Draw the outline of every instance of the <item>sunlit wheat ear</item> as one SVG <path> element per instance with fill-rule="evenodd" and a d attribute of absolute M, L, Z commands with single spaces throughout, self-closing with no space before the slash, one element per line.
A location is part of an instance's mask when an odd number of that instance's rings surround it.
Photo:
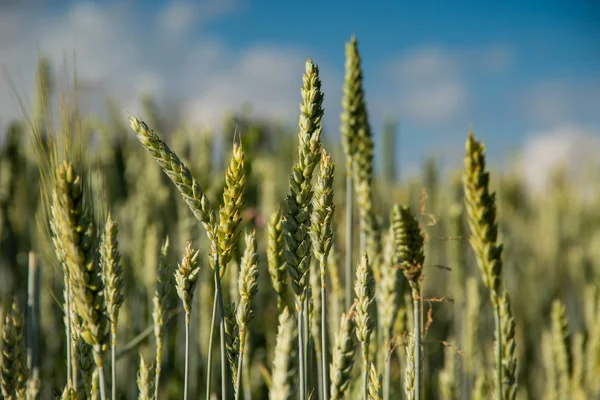
<path fill-rule="evenodd" d="M 235 248 L 239 234 L 239 225 L 241 221 L 241 210 L 244 203 L 243 197 L 246 184 L 244 152 L 242 146 L 235 142 L 233 146 L 233 151 L 229 167 L 226 171 L 226 184 L 223 195 L 223 204 L 220 209 L 219 214 L 219 222 L 218 235 L 220 256 L 221 270 L 224 274 L 225 269 L 231 258 L 233 249 Z"/>
<path fill-rule="evenodd" d="M 13 300 L 12 309 L 6 316 L 2 331 L 2 350 L 0 376 L 0 380 L 2 393 L 5 399 L 20 399 L 25 397 L 26 383 L 28 374 L 26 360 L 26 351 L 24 333 L 24 320 L 17 302 Z"/>
<path fill-rule="evenodd" d="M 330 378 L 331 382 L 330 397 L 333 400 L 339 400 L 343 399 L 352 378 L 352 369 L 354 365 L 356 349 L 356 342 L 354 341 L 355 331 L 355 313 L 352 308 L 347 314 L 342 314 L 339 331 L 336 337 L 335 344 L 332 355 L 332 361 L 330 369 Z"/>
<path fill-rule="evenodd" d="M 138 400 L 150 400 L 154 399 L 154 379 L 153 366 L 146 363 L 143 357 L 140 354 L 140 364 L 137 377 L 137 382 L 139 394 L 138 395 Z"/>
<path fill-rule="evenodd" d="M 344 108 L 342 129 L 344 140 L 344 147 L 349 149 L 346 154 L 353 153 L 349 157 L 352 161 L 354 188 L 356 192 L 360 221 L 360 234 L 361 252 L 367 251 L 376 278 L 379 279 L 379 267 L 382 247 L 380 240 L 379 223 L 374 211 L 372 186 L 373 172 L 373 150 L 374 146 L 371 129 L 369 122 L 363 83 L 363 76 L 361 64 L 361 58 L 356 37 L 352 37 L 351 41 L 346 44 L 346 84 L 344 90 Z"/>
<path fill-rule="evenodd" d="M 352 174 L 352 164 L 358 148 L 358 132 L 361 128 L 362 118 L 362 111 L 364 104 L 364 95 L 362 85 L 362 77 L 361 60 L 358 51 L 356 38 L 352 37 L 351 41 L 346 43 L 345 54 L 345 76 L 342 101 L 343 111 L 341 117 L 341 123 L 342 143 L 347 162 L 347 173 Z"/>
<path fill-rule="evenodd" d="M 232 302 L 225 307 L 225 313 L 224 317 L 225 321 L 225 327 L 226 349 L 232 376 L 232 382 L 237 382 L 238 368 L 238 364 L 240 353 L 240 343 L 239 330 L 236 317 L 236 306 L 234 302 Z"/>
<path fill-rule="evenodd" d="M 100 248 L 101 265 L 102 275 L 104 281 L 107 310 L 111 331 L 111 358 L 112 388 L 113 398 L 116 398 L 116 389 L 117 383 L 116 362 L 117 329 L 119 314 L 119 310 L 123 303 L 124 299 L 124 286 L 123 269 L 121 263 L 119 249 L 119 244 L 117 239 L 118 227 L 109 213 L 106 223 Z"/>
<path fill-rule="evenodd" d="M 356 318 L 355 316 L 357 338 L 365 348 L 363 352 L 368 351 L 369 340 L 375 326 L 375 322 L 369 313 L 369 308 L 374 299 L 375 288 L 374 281 L 367 254 L 365 253 L 362 258 L 360 263 L 357 269 L 355 285 L 356 303 L 355 309 L 356 311 Z"/>
<path fill-rule="evenodd" d="M 471 131 L 466 142 L 465 169 L 463 175 L 463 180 L 466 210 L 471 233 L 470 242 L 476 256 L 477 262 L 481 271 L 485 286 L 489 289 L 491 301 L 494 307 L 494 311 L 496 342 L 495 356 L 496 360 L 496 397 L 501 398 L 503 394 L 502 361 L 503 348 L 505 340 L 503 336 L 500 300 L 501 294 L 502 256 L 502 245 L 498 244 L 498 230 L 495 194 L 490 192 L 489 186 L 490 176 L 486 168 L 485 148 L 483 144 L 475 140 Z"/>
<path fill-rule="evenodd" d="M 321 154 L 320 169 L 314 190 L 314 195 L 312 205 L 311 227 L 310 232 L 313 249 L 316 258 L 319 262 L 320 282 L 323 288 L 325 284 L 327 260 L 333 241 L 332 219 L 335 207 L 333 203 L 333 182 L 335 166 L 327 152 L 323 149 Z"/>
<path fill-rule="evenodd" d="M 186 322 L 188 325 L 191 312 L 192 302 L 195 286 L 196 285 L 200 270 L 199 262 L 198 261 L 199 251 L 194 251 L 191 244 L 189 242 L 182 260 L 175 272 L 176 287 L 177 293 L 181 300 L 186 314 Z"/>
<path fill-rule="evenodd" d="M 215 222 L 216 218 L 214 212 L 211 208 L 210 203 L 204 192 L 188 168 L 179 158 L 154 131 L 149 128 L 144 122 L 134 117 L 130 117 L 130 123 L 132 128 L 137 134 L 138 139 L 144 147 L 163 170 L 168 177 L 175 185 L 189 207 L 196 217 L 203 225 L 211 242 L 215 240 Z"/>
<path fill-rule="evenodd" d="M 102 270 L 105 286 L 107 307 L 108 315 L 115 330 L 118 322 L 118 312 L 124 301 L 124 290 L 123 269 L 120 260 L 119 246 L 117 238 L 118 229 L 117 225 L 109 213 L 103 235 L 100 249 Z"/>
<path fill-rule="evenodd" d="M 296 323 L 293 316 L 289 312 L 287 307 L 279 314 L 279 323 L 272 370 L 272 385 L 269 394 L 271 400 L 288 400 L 294 398 L 294 380 L 296 372 L 296 365 L 297 349 L 296 345 L 297 339 Z"/>
<path fill-rule="evenodd" d="M 382 376 L 378 373 L 374 363 L 370 363 L 369 375 L 368 398 L 370 400 L 380 400 L 383 398 L 382 387 Z"/>
<path fill-rule="evenodd" d="M 306 274 L 310 266 L 311 245 L 309 233 L 311 218 L 311 203 L 313 195 L 312 174 L 320 158 L 323 109 L 323 97 L 318 67 L 311 60 L 307 60 L 303 80 L 302 95 L 303 101 L 300 106 L 298 159 L 294 166 L 289 180 L 290 192 L 286 198 L 287 210 L 283 223 L 284 229 L 284 237 L 287 245 L 286 258 L 287 269 L 291 278 L 292 287 L 300 304 L 304 299 L 307 285 Z"/>
<path fill-rule="evenodd" d="M 56 168 L 52 202 L 52 216 L 57 238 L 61 243 L 59 248 L 64 249 L 64 259 L 68 269 L 69 283 L 73 296 L 73 308 L 83 324 L 80 336 L 94 348 L 94 360 L 99 370 L 100 376 L 104 382 L 102 353 L 108 348 L 109 338 L 109 323 L 105 300 L 104 283 L 101 277 L 101 272 L 97 257 L 97 238 L 87 195 L 82 177 L 70 162 L 66 160 Z M 104 393 L 105 385 L 103 381 L 99 388 Z"/>
<path fill-rule="evenodd" d="M 277 309 L 280 314 L 286 306 L 287 274 L 284 256 L 285 246 L 283 233 L 281 207 L 277 206 L 276 210 L 269 219 L 268 226 L 267 251 L 267 258 L 269 271 L 274 289 L 277 295 Z"/>
<path fill-rule="evenodd" d="M 466 209 L 468 217 L 468 221 L 471 231 L 471 245 L 477 257 L 477 262 L 481 270 L 484 283 L 490 292 L 492 302 L 495 306 L 499 302 L 502 268 L 502 246 L 497 243 L 498 229 L 496 211 L 495 193 L 490 193 L 489 186 L 490 176 L 486 168 L 485 148 L 483 144 L 475 140 L 471 131 L 466 143 L 465 170 L 463 176 Z"/>
<path fill-rule="evenodd" d="M 425 256 L 423 247 L 424 245 L 424 235 L 416 218 L 411 212 L 409 207 L 396 205 L 393 209 L 392 214 L 392 225 L 394 232 L 394 241 L 396 246 L 394 259 L 399 266 L 407 280 L 412 290 L 411 292 L 413 303 L 413 326 L 414 354 L 412 358 L 414 365 L 414 394 L 415 398 L 420 399 L 423 385 L 422 378 L 422 355 L 421 306 L 422 302 L 421 295 L 421 287 L 422 273 Z"/>
<path fill-rule="evenodd" d="M 392 217 L 392 224 L 394 231 L 394 239 L 396 247 L 396 261 L 399 265 L 401 270 L 409 283 L 413 293 L 413 298 L 420 296 L 420 291 L 424 258 L 425 258 L 423 249 L 424 239 L 421 229 L 417 220 L 408 206 L 401 206 L 397 205 L 393 208 Z"/>
<path fill-rule="evenodd" d="M 166 237 L 161 247 L 159 260 L 156 287 L 153 298 L 153 313 L 154 333 L 156 341 L 155 380 L 155 399 L 158 399 L 158 394 L 163 354 L 163 345 L 165 333 L 165 328 L 168 316 L 168 302 L 173 284 L 172 279 L 172 274 L 170 270 L 168 262 L 169 238 Z"/>

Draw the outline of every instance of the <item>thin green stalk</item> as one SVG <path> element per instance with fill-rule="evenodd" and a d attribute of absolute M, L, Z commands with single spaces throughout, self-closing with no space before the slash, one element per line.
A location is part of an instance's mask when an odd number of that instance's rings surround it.
<path fill-rule="evenodd" d="M 327 302 L 326 291 L 325 278 L 322 274 L 321 282 L 322 280 L 321 287 L 322 311 L 321 316 L 321 339 L 322 345 L 321 356 L 321 360 L 322 368 L 321 366 L 322 380 L 322 397 L 324 400 L 328 400 L 329 396 L 328 390 L 329 386 L 328 378 L 329 374 L 327 355 L 328 354 L 327 331 L 328 322 L 327 315 Z"/>
<path fill-rule="evenodd" d="M 298 353 L 299 363 L 299 400 L 305 400 L 306 396 L 305 371 L 305 362 L 304 337 L 303 318 L 304 310 L 304 305 L 301 301 L 298 310 L 297 308 L 298 316 L 298 345 L 299 349 Z"/>
<path fill-rule="evenodd" d="M 364 354 L 363 357 L 363 398 L 364 400 L 368 400 L 369 399 L 368 395 L 369 379 L 369 365 L 368 358 L 366 354 Z"/>
<path fill-rule="evenodd" d="M 498 400 L 502 400 L 502 342 L 501 319 L 501 314 L 500 305 L 498 302 L 494 309 L 494 314 L 496 333 L 497 336 L 495 352 L 496 360 L 497 398 Z"/>
<path fill-rule="evenodd" d="M 67 354 L 67 385 L 69 389 L 74 389 L 73 383 L 72 370 L 72 356 L 71 352 L 72 340 L 72 336 L 70 320 L 71 319 L 70 312 L 71 314 L 70 297 L 70 285 L 68 282 L 68 278 L 65 278 L 65 321 L 67 340 L 67 344 L 66 348 Z"/>
<path fill-rule="evenodd" d="M 31 383 L 36 386 L 39 385 L 39 375 L 40 371 L 39 360 L 39 353 L 40 315 L 39 302 L 40 274 L 39 267 L 36 261 L 36 257 L 34 252 L 29 252 L 28 294 L 27 313 L 27 333 L 28 355 L 27 359 L 28 368 L 31 374 Z"/>
<path fill-rule="evenodd" d="M 190 314 L 186 312 L 185 335 L 185 350 L 184 373 L 184 397 L 183 395 L 184 400 L 187 400 L 188 396 L 189 376 L 189 346 L 190 324 Z"/>
<path fill-rule="evenodd" d="M 97 367 L 98 375 L 98 379 L 100 392 L 100 396 L 101 400 L 105 400 L 107 399 L 106 392 L 106 381 L 104 372 L 104 368 L 102 366 L 98 366 L 100 367 Z"/>
<path fill-rule="evenodd" d="M 390 396 L 391 370 L 390 372 L 391 362 L 391 353 L 386 355 L 385 363 L 384 376 L 384 400 L 389 400 Z M 387 346 L 387 343 L 384 344 Z"/>
<path fill-rule="evenodd" d="M 309 297 L 307 293 L 304 300 L 303 313 L 303 330 L 304 352 L 304 375 L 305 379 L 304 382 L 305 386 L 304 391 L 306 396 L 308 396 L 309 390 L 309 372 L 308 365 L 313 363 L 309 363 L 309 357 L 311 353 L 309 350 L 310 331 L 309 328 Z"/>
<path fill-rule="evenodd" d="M 215 274 L 217 294 L 220 319 L 220 343 L 221 355 L 221 375 L 222 397 L 223 400 L 227 400 L 227 369 L 228 363 L 226 349 L 225 326 L 225 316 L 222 292 L 218 251 L 215 251 L 214 255 L 215 267 Z"/>
<path fill-rule="evenodd" d="M 243 340 L 245 333 L 240 332 L 240 348 L 238 360 L 237 373 L 235 396 L 235 400 L 239 399 L 240 395 L 242 380 L 243 358 L 244 352 L 245 340 Z"/>
<path fill-rule="evenodd" d="M 211 391 L 212 359 L 212 354 L 214 334 L 214 330 L 216 323 L 216 317 L 218 297 L 217 289 L 215 286 L 215 289 L 213 305 L 211 321 L 211 326 L 209 336 L 208 355 L 207 366 L 206 389 L 206 400 L 210 400 Z"/>
<path fill-rule="evenodd" d="M 117 383 L 116 370 L 116 347 L 117 341 L 116 337 L 117 331 L 117 325 L 113 322 L 111 322 L 111 369 L 112 385 L 111 390 L 112 396 L 112 400 L 116 400 L 117 396 L 117 388 L 116 381 Z"/>
<path fill-rule="evenodd" d="M 414 324 L 415 346 L 414 350 L 415 364 L 415 400 L 421 400 L 422 377 L 421 356 L 422 358 L 421 349 L 421 302 L 420 298 L 413 299 L 414 319 Z"/>
<path fill-rule="evenodd" d="M 345 272 L 345 308 L 349 309 L 352 303 L 352 269 L 353 247 L 353 185 L 351 172 L 348 171 L 346 179 L 346 249 Z M 350 163 L 347 167 L 351 170 L 352 166 Z"/>

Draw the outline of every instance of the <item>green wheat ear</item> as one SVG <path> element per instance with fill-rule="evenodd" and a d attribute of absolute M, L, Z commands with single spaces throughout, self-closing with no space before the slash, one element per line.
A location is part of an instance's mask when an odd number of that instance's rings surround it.
<path fill-rule="evenodd" d="M 96 248 L 97 243 L 94 224 L 92 220 L 81 175 L 75 169 L 71 162 L 65 161 L 56 169 L 52 206 L 52 226 L 57 244 L 57 251 L 63 251 L 61 258 L 67 266 L 69 281 L 73 293 L 74 309 L 83 321 L 83 328 L 80 334 L 85 341 L 94 347 L 94 357 L 97 365 L 100 369 L 103 364 L 101 354 L 106 350 L 109 340 L 108 317 L 105 303 L 104 286 L 97 257 Z"/>
<path fill-rule="evenodd" d="M 286 198 L 287 212 L 283 223 L 284 229 L 284 237 L 288 248 L 285 254 L 288 273 L 290 274 L 292 287 L 300 304 L 305 299 L 307 283 L 306 275 L 310 267 L 311 244 L 309 233 L 312 207 L 311 202 L 313 195 L 312 174 L 320 158 L 323 109 L 323 96 L 318 68 L 310 59 L 306 62 L 303 80 L 302 95 L 303 101 L 300 106 L 298 160 L 294 166 L 289 180 L 290 192 Z"/>
<path fill-rule="evenodd" d="M 182 260 L 175 272 L 176 287 L 178 295 L 182 301 L 184 309 L 186 313 L 186 320 L 189 322 L 191 312 L 192 302 L 194 291 L 200 271 L 200 267 L 198 262 L 199 252 L 193 250 L 191 243 L 188 243 Z"/>
<path fill-rule="evenodd" d="M 463 180 L 466 206 L 468 221 L 472 234 L 470 240 L 473 249 L 477 256 L 477 261 L 482 273 L 484 284 L 490 291 L 492 303 L 497 306 L 501 294 L 500 292 L 502 268 L 502 245 L 497 244 L 498 232 L 495 193 L 490 193 L 489 188 L 490 175 L 486 169 L 485 146 L 476 140 L 471 130 L 466 143 L 465 169 Z"/>
<path fill-rule="evenodd" d="M 2 331 L 2 350 L 0 375 L 0 379 L 2 394 L 5 399 L 20 399 L 25 397 L 26 383 L 28 374 L 26 360 L 26 351 L 24 333 L 24 320 L 17 302 L 13 301 L 11 312 L 7 313 L 5 322 Z"/>
<path fill-rule="evenodd" d="M 419 295 L 422 276 L 423 265 L 425 256 L 423 248 L 424 244 L 424 237 L 418 222 L 408 206 L 401 206 L 397 205 L 393 208 L 392 215 L 392 227 L 394 234 L 395 249 L 394 263 L 399 266 L 411 286 L 413 293 Z"/>
<path fill-rule="evenodd" d="M 269 219 L 268 225 L 267 254 L 268 267 L 274 289 L 277 295 L 277 304 L 278 312 L 281 313 L 286 305 L 287 275 L 284 254 L 284 245 L 285 247 L 283 232 L 281 208 L 278 205 L 276 209 Z"/>
<path fill-rule="evenodd" d="M 219 211 L 219 222 L 218 233 L 220 257 L 221 269 L 221 274 L 223 274 L 230 259 L 240 233 L 239 228 L 241 220 L 241 210 L 244 203 L 243 198 L 246 183 L 244 154 L 242 146 L 234 142 L 230 164 L 226 172 L 226 186 L 223 195 L 224 202 Z"/>

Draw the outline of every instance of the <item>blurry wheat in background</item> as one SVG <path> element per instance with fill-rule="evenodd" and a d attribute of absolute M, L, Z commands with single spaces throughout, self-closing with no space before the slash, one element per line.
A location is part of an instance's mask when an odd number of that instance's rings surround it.
<path fill-rule="evenodd" d="M 400 182 L 394 174 L 398 160 L 388 154 L 381 171 L 373 169 L 373 137 L 367 111 L 358 43 L 355 38 L 348 42 L 341 134 L 323 135 L 324 96 L 318 66 L 310 59 L 301 78 L 299 127 L 290 129 L 241 113 L 223 121 L 224 136 L 186 128 L 164 115 L 151 98 L 143 98 L 144 114 L 126 121 L 113 103 L 102 121 L 80 113 L 74 93 L 57 93 L 47 60 L 39 60 L 35 104 L 7 128 L 0 152 L 0 297 L 2 329 L 1 385 L 3 398 L 149 398 L 322 399 L 431 399 L 591 399 L 600 395 L 600 183 L 586 193 L 559 173 L 545 192 L 526 192 L 523 176 L 488 169 L 485 145 L 465 129 L 464 169 L 443 174 L 434 160 L 426 160 L 421 175 Z M 398 132 L 389 123 L 379 137 L 392 144 Z"/>

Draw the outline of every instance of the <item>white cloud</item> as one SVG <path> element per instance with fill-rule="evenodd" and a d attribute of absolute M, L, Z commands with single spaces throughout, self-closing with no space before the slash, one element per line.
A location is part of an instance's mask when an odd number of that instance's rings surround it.
<path fill-rule="evenodd" d="M 285 118 L 288 123 L 297 118 L 301 82 L 304 63 L 309 52 L 288 46 L 284 48 L 260 44 L 234 51 L 216 37 L 209 34 L 201 27 L 211 21 L 237 9 L 233 1 L 208 0 L 200 3 L 175 2 L 152 15 L 143 14 L 138 3 L 108 3 L 101 7 L 95 3 L 76 3 L 61 13 L 44 12 L 40 7 L 34 11 L 11 7 L 0 14 L 0 62 L 15 83 L 19 96 L 30 101 L 38 54 L 48 55 L 54 67 L 65 67 L 72 72 L 72 54 L 76 56 L 77 75 L 80 82 L 96 100 L 86 99 L 85 104 L 100 104 L 109 95 L 118 100 L 125 114 L 141 114 L 140 93 L 157 94 L 158 100 L 175 99 L 182 104 L 185 115 L 197 122 L 220 125 L 225 112 L 246 102 L 252 103 L 255 113 L 264 116 Z M 0 78 L 0 125 L 6 125 L 10 119 L 20 117 L 19 110 L 4 78 Z M 335 80 L 334 74 L 326 66 L 320 64 L 324 86 L 327 91 L 326 80 Z M 65 82 L 71 81 L 71 73 L 64 73 Z M 326 105 L 339 103 L 333 96 Z"/>
<path fill-rule="evenodd" d="M 599 131 L 575 125 L 561 125 L 550 129 L 533 133 L 527 136 L 521 154 L 520 167 L 525 176 L 526 183 L 532 191 L 538 192 L 546 188 L 554 173 L 560 168 L 564 168 L 571 179 L 581 178 L 581 174 L 591 163 L 596 161 L 597 155 L 600 150 L 600 141 L 598 137 Z"/>
<path fill-rule="evenodd" d="M 495 45 L 482 49 L 458 49 L 452 50 L 430 45 L 423 45 L 397 58 L 388 65 L 388 77 L 393 80 L 395 93 L 391 95 L 395 99 L 394 103 L 400 107 L 401 118 L 422 124 L 442 125 L 454 121 L 462 115 L 467 109 L 470 98 L 470 93 L 467 82 L 467 76 L 472 73 L 504 73 L 512 66 L 512 52 L 508 46 Z"/>
<path fill-rule="evenodd" d="M 547 81 L 530 88 L 522 97 L 523 105 L 523 109 L 528 119 L 537 124 L 555 124 L 570 120 L 576 120 L 589 119 L 591 116 L 597 118 L 595 122 L 599 122 L 597 105 L 600 103 L 600 83 L 597 81 L 588 81 L 584 80 L 578 83 L 562 81 Z"/>

